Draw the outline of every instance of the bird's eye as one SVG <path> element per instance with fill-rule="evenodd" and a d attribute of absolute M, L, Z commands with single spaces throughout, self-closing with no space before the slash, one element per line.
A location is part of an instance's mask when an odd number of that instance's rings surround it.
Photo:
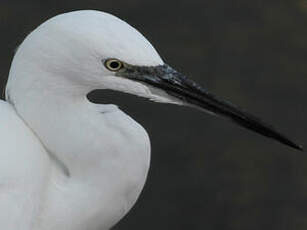
<path fill-rule="evenodd" d="M 118 71 L 123 67 L 123 63 L 120 61 L 116 59 L 110 59 L 106 60 L 104 64 L 105 64 L 105 67 L 109 70 L 114 72 Z"/>

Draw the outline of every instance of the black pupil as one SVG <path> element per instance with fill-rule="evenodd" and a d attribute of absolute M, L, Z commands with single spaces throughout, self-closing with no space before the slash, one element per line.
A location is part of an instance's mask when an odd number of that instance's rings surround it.
<path fill-rule="evenodd" d="M 116 69 L 120 67 L 120 63 L 116 61 L 114 61 L 109 64 L 112 69 Z"/>

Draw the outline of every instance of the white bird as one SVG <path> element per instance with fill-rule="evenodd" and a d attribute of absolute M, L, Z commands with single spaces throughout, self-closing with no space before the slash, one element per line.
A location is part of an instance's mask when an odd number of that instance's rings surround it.
<path fill-rule="evenodd" d="M 123 21 L 107 13 L 87 10 L 68 13 L 57 16 L 44 23 L 31 33 L 19 47 L 13 60 L 6 89 L 6 101 L 0 101 L 0 137 L 1 141 L 0 162 L 0 221 L 1 229 L 10 230 L 102 230 L 109 229 L 121 219 L 135 203 L 144 185 L 150 162 L 150 141 L 144 128 L 114 105 L 94 104 L 88 101 L 86 95 L 94 89 L 109 89 L 137 95 L 158 102 L 191 105 L 232 120 L 240 125 L 298 149 L 302 148 L 260 121 L 227 102 L 220 100 L 195 83 L 165 64 L 151 44 L 136 30 Z"/>

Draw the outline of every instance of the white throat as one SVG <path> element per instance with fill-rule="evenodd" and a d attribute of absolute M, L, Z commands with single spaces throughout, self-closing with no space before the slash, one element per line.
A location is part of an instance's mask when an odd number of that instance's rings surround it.
<path fill-rule="evenodd" d="M 33 68 L 28 68 L 21 63 L 18 55 L 13 63 L 7 88 L 7 99 L 14 107 L 19 115 L 36 135 L 52 157 L 50 163 L 52 167 L 49 186 L 46 190 L 44 208 L 39 225 L 48 226 L 52 229 L 80 230 L 85 229 L 108 229 L 116 223 L 125 215 L 134 204 L 144 185 L 149 168 L 150 154 L 150 143 L 147 133 L 141 126 L 115 106 L 109 105 L 96 105 L 89 102 L 86 97 L 91 88 L 72 86 L 68 88 L 62 88 L 60 84 L 68 84 L 64 82 L 52 84 L 52 79 L 60 77 L 46 73 L 40 72 Z M 63 222 L 63 216 L 67 216 L 67 223 Z"/>

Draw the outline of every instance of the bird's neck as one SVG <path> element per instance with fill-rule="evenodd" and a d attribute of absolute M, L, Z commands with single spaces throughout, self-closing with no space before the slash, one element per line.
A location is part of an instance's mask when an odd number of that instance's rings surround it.
<path fill-rule="evenodd" d="M 52 163 L 56 173 L 52 176 L 58 186 L 50 188 L 47 204 L 49 214 L 45 216 L 51 216 L 49 221 L 57 223 L 56 218 L 67 213 L 78 223 L 82 218 L 87 219 L 98 218 L 91 223 L 99 223 L 107 228 L 117 222 L 132 206 L 140 193 L 145 182 L 149 167 L 150 153 L 150 144 L 147 134 L 143 128 L 120 110 L 106 105 L 97 106 L 89 102 L 86 97 L 80 93 L 72 94 L 61 94 L 60 90 L 57 93 L 39 87 L 29 90 L 21 90 L 21 94 L 10 99 L 10 93 L 8 96 L 19 115 L 38 137 L 53 159 Z M 64 204 L 63 213 L 59 213 L 58 206 L 59 202 Z M 84 210 L 93 210 L 85 214 Z M 84 229 L 93 229 L 83 225 Z M 75 224 L 71 229 L 78 229 Z"/>

